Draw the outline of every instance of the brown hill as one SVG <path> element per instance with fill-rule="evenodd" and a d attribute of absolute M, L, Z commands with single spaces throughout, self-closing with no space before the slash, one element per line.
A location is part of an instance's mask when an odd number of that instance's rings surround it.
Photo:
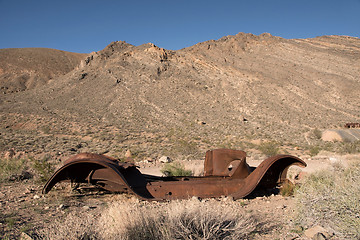
<path fill-rule="evenodd" d="M 81 59 L 85 58 L 87 54 L 72 53 L 53 49 L 41 48 L 12 48 L 10 49 L 0 49 L 0 84 L 1 92 L 6 93 L 21 91 L 37 87 L 43 85 L 48 82 L 49 79 L 55 78 L 72 70 L 80 63 Z"/>
<path fill-rule="evenodd" d="M 258 36 L 240 33 L 239 34 L 205 42 L 177 51 L 169 51 L 150 44 L 135 46 L 122 42 L 114 42 L 101 51 L 90 54 L 76 69 L 51 81 L 47 85 L 25 92 L 2 96 L 0 106 L 4 129 L 17 129 L 17 136 L 7 130 L 2 134 L 4 141 L 21 137 L 27 142 L 22 132 L 31 130 L 45 133 L 40 140 L 46 142 L 37 147 L 40 152 L 66 148 L 75 151 L 89 150 L 99 152 L 110 150 L 114 153 L 133 148 L 133 152 L 189 154 L 213 147 L 227 147 L 244 148 L 244 142 L 262 139 L 272 139 L 288 144 L 302 144 L 311 142 L 311 132 L 315 129 L 335 128 L 347 122 L 360 122 L 358 94 L 360 89 L 360 39 L 343 36 L 325 36 L 312 39 L 295 39 L 289 40 L 265 34 Z M 33 140 L 22 148 L 31 150 L 31 143 L 39 140 Z M 75 140 L 63 140 L 64 133 L 67 137 L 76 136 Z M 22 144 L 4 144 L 4 147 L 18 147 Z"/>

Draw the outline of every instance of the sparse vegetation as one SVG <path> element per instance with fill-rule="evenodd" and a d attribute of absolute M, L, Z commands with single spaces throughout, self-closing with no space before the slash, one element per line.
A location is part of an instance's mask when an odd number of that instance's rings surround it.
<path fill-rule="evenodd" d="M 280 189 L 280 193 L 281 195 L 286 197 L 291 196 L 293 195 L 296 187 L 292 182 L 288 181 L 287 181 L 283 183 Z"/>
<path fill-rule="evenodd" d="M 320 152 L 321 148 L 318 146 L 310 146 L 309 151 L 310 156 L 315 156 Z"/>
<path fill-rule="evenodd" d="M 26 161 L 23 159 L 16 159 L 11 158 L 9 159 L 3 158 L 1 159 L 0 160 L 0 182 L 2 182 L 8 180 L 13 176 L 20 176 L 27 168 Z"/>
<path fill-rule="evenodd" d="M 316 128 L 316 129 L 313 130 L 313 134 L 316 139 L 321 139 L 322 137 L 322 131 L 320 131 L 320 130 Z"/>
<path fill-rule="evenodd" d="M 51 176 L 54 170 L 54 166 L 53 165 L 49 160 L 49 158 L 45 157 L 41 159 L 31 159 L 32 165 L 37 174 L 36 174 L 38 178 L 41 182 L 46 182 Z"/>
<path fill-rule="evenodd" d="M 98 219 L 91 218 L 87 213 L 80 217 L 73 215 L 69 215 L 64 222 L 56 221 L 50 226 L 41 231 L 41 235 L 46 239 L 85 239 L 131 239 L 160 239 L 162 240 L 173 239 L 249 239 L 253 238 L 254 234 L 261 231 L 267 231 L 264 224 L 260 222 L 254 214 L 251 215 L 240 209 L 238 202 L 223 202 L 214 200 L 203 202 L 196 200 L 173 201 L 169 203 L 153 204 L 146 204 L 136 201 L 127 200 L 112 203 L 108 208 L 104 210 Z M 235 207 L 238 211 L 234 211 Z"/>
<path fill-rule="evenodd" d="M 185 169 L 184 165 L 182 163 L 178 162 L 175 162 L 171 163 L 165 163 L 161 171 L 165 176 L 189 176 L 193 175 L 192 171 L 190 170 Z"/>
<path fill-rule="evenodd" d="M 343 142 L 341 148 L 341 152 L 343 153 L 350 154 L 359 153 L 360 151 L 360 141 L 358 140 L 359 141 L 351 142 Z"/>
<path fill-rule="evenodd" d="M 319 224 L 329 227 L 336 231 L 337 236 L 348 239 L 360 239 L 360 205 L 359 201 L 360 197 L 360 164 L 358 163 L 346 169 L 339 166 L 335 166 L 333 171 L 323 171 L 315 173 L 309 176 L 304 184 L 297 190 L 295 195 L 298 204 L 297 221 L 306 228 Z"/>
<path fill-rule="evenodd" d="M 265 155 L 268 156 L 272 156 L 278 154 L 279 150 L 279 144 L 277 142 L 273 141 L 268 141 L 270 142 L 265 142 L 261 143 L 258 147 L 261 152 Z"/>

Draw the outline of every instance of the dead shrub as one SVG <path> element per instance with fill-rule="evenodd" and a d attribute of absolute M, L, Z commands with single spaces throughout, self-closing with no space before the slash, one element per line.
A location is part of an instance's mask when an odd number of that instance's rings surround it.
<path fill-rule="evenodd" d="M 96 218 L 87 213 L 82 213 L 81 215 L 77 215 L 73 213 L 69 213 L 64 219 L 57 219 L 47 227 L 43 229 L 39 230 L 38 234 L 42 239 L 51 240 L 65 240 L 63 239 L 73 240 L 86 239 L 91 240 L 98 239 L 96 229 Z"/>
<path fill-rule="evenodd" d="M 56 240 L 61 239 L 118 239 L 128 240 L 136 239 L 159 240 L 182 239 L 186 240 L 199 239 L 228 239 L 253 239 L 258 233 L 270 231 L 273 225 L 264 222 L 260 222 L 255 215 L 251 215 L 243 210 L 241 202 L 236 202 L 212 200 L 200 201 L 196 199 L 166 202 L 164 203 L 153 202 L 153 203 L 138 201 L 137 199 L 128 199 L 111 203 L 110 205 L 103 210 L 99 216 L 92 216 L 88 213 L 83 213 L 80 215 L 68 214 L 66 218 L 56 220 L 48 227 L 39 232 L 39 236 L 43 239 L 52 239 Z"/>
<path fill-rule="evenodd" d="M 254 217 L 244 213 L 236 202 L 230 204 L 212 200 L 205 202 L 201 202 L 197 200 L 185 200 L 183 201 L 173 201 L 169 203 L 154 204 L 133 202 L 117 202 L 112 204 L 101 217 L 99 223 L 102 223 L 99 229 L 101 238 L 106 239 L 206 239 L 237 239 L 248 238 L 257 231 L 259 231 L 260 225 Z"/>

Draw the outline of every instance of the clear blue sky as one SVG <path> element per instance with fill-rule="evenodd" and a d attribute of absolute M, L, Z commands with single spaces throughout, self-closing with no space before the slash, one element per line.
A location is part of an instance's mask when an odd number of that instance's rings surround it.
<path fill-rule="evenodd" d="M 87 53 L 100 50 L 113 41 L 122 40 L 134 45 L 139 45 L 150 42 L 160 47 L 175 50 L 190 46 L 211 39 L 218 39 L 227 35 L 234 35 L 239 32 L 252 33 L 258 35 L 265 32 L 285 38 L 308 38 L 325 35 L 346 35 L 360 38 L 360 0 L 262 0 L 215 0 L 156 0 L 152 1 L 138 0 L 38 0 L 0 0 L 0 48 L 46 47 L 68 51 Z"/>

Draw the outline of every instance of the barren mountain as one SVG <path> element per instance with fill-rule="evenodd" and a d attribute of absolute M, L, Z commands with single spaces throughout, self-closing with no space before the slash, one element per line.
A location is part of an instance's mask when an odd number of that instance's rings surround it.
<path fill-rule="evenodd" d="M 87 54 L 74 53 L 51 49 L 41 48 L 25 48 L 21 49 L 14 48 L 10 49 L 0 49 L 0 84 L 1 92 L 9 93 L 34 88 L 43 85 L 49 81 L 47 80 L 63 75 L 72 70 L 79 64 L 81 59 L 85 58 Z"/>
<path fill-rule="evenodd" d="M 14 130 L 22 132 L 15 136 L 21 137 L 24 131 L 35 131 L 46 134 L 37 136 L 48 139 L 38 147 L 39 151 L 56 151 L 64 140 L 58 136 L 83 136 L 67 147 L 76 151 L 83 151 L 85 146 L 94 151 L 103 152 L 110 150 L 116 152 L 135 147 L 136 151 L 159 152 L 174 151 L 178 148 L 189 149 L 189 153 L 220 146 L 241 148 L 241 141 L 274 140 L 287 144 L 311 143 L 310 134 L 314 129 L 338 128 L 347 122 L 360 122 L 360 103 L 358 95 L 360 88 L 360 39 L 343 36 L 324 36 L 311 39 L 295 39 L 289 40 L 267 34 L 256 35 L 240 33 L 236 35 L 200 43 L 188 48 L 175 51 L 165 50 L 150 43 L 139 46 L 135 46 L 122 42 L 113 42 L 101 51 L 92 53 L 75 69 L 67 74 L 50 80 L 48 84 L 23 92 L 4 95 L 0 98 L 4 142 L 14 138 Z M 24 149 L 28 149 L 39 140 L 31 140 Z M 18 144 L 4 144 L 3 148 Z"/>

